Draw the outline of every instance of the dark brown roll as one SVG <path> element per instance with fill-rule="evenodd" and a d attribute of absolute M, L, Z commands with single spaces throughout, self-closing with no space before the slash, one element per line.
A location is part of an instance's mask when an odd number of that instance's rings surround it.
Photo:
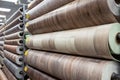
<path fill-rule="evenodd" d="M 4 53 L 5 57 L 14 63 L 20 66 L 23 64 L 23 56 L 17 55 L 6 50 L 4 50 Z"/>
<path fill-rule="evenodd" d="M 21 23 L 19 24 L 18 24 L 15 26 L 3 32 L 4 35 L 8 35 L 16 32 L 23 31 L 23 24 Z"/>
<path fill-rule="evenodd" d="M 33 0 L 32 2 L 28 4 L 28 10 L 32 9 L 33 8 L 37 5 L 41 3 L 40 2 L 44 1 L 42 0 Z"/>
<path fill-rule="evenodd" d="M 26 74 L 31 78 L 29 79 L 36 80 L 56 80 L 58 79 L 52 78 L 52 77 L 47 75 L 47 74 L 41 72 L 29 66 L 25 66 L 24 71 L 25 69 Z"/>
<path fill-rule="evenodd" d="M 0 68 L 0 80 L 8 80 L 6 76 Z"/>
<path fill-rule="evenodd" d="M 28 50 L 25 54 L 25 60 L 26 64 L 27 64 L 38 69 L 51 75 L 60 79 L 61 80 L 80 80 L 78 79 L 83 80 L 111 80 L 112 76 L 112 74 L 120 74 L 119 70 L 120 68 L 119 63 L 118 63 L 111 61 L 102 60 L 89 58 L 78 57 L 66 55 L 58 54 L 59 53 L 45 52 L 32 50 Z"/>
<path fill-rule="evenodd" d="M 22 39 L 23 37 L 23 33 L 24 35 L 23 31 L 20 31 L 9 35 L 5 35 L 4 39 L 5 37 L 5 41 L 6 40 L 18 39 Z"/>
<path fill-rule="evenodd" d="M 11 22 L 5 26 L 5 30 L 7 30 L 20 23 L 23 21 L 23 16 L 19 15 L 21 16 L 19 16 L 16 18 Z"/>
<path fill-rule="evenodd" d="M 19 46 L 9 45 L 5 44 L 4 46 L 4 50 L 10 51 L 11 52 L 15 54 L 23 54 L 24 48 L 23 46 Z"/>
<path fill-rule="evenodd" d="M 64 31 L 49 33 L 36 35 L 32 35 L 28 37 L 27 37 L 26 41 L 26 45 L 28 48 L 40 50 L 52 51 L 64 53 L 76 55 L 78 55 L 101 58 L 111 59 L 115 59 L 120 60 L 119 58 L 120 56 L 120 46 L 119 41 L 120 39 L 117 40 L 117 36 L 120 32 L 120 24 L 118 23 L 115 23 L 111 24 L 103 25 L 91 27 L 78 29 Z M 112 55 L 117 55 L 118 57 L 113 58 L 115 57 Z"/>
<path fill-rule="evenodd" d="M 10 45 L 23 45 L 24 41 L 21 39 L 14 39 L 12 40 L 5 40 L 4 43 Z"/>
<path fill-rule="evenodd" d="M 27 27 L 29 32 L 33 34 L 37 34 L 50 32 L 57 31 L 65 30 L 78 28 L 87 27 L 98 25 L 110 23 L 119 22 L 119 21 L 118 17 L 116 20 L 116 16 L 119 17 L 119 15 L 116 15 L 115 12 L 111 11 L 110 3 L 111 4 L 116 4 L 112 7 L 116 6 L 117 8 L 117 11 L 119 11 L 120 7 L 118 6 L 117 6 L 117 2 L 116 0 L 112 0 L 115 3 L 112 3 L 110 2 L 111 0 L 88 0 L 90 1 L 86 0 L 76 0 L 74 1 L 69 4 L 67 4 L 67 5 L 53 11 L 49 13 L 35 19 L 30 21 L 27 24 L 26 22 L 26 27 Z"/>
<path fill-rule="evenodd" d="M 75 1 L 73 0 L 45 0 L 43 1 L 36 6 L 32 9 L 28 11 L 26 15 L 27 19 L 32 20 L 42 15 L 54 10 L 70 2 Z"/>
<path fill-rule="evenodd" d="M 23 9 L 21 6 L 10 18 L 6 21 L 6 24 L 9 24 L 11 22 L 17 17 L 21 15 L 22 15 Z"/>
<path fill-rule="evenodd" d="M 4 65 L 2 68 L 2 70 L 5 74 L 8 79 L 9 80 L 17 80 L 14 75 L 10 72 L 6 66 Z"/>

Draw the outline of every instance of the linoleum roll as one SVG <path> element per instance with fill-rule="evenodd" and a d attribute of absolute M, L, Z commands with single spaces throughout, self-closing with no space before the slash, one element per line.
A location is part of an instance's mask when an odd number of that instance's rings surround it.
<path fill-rule="evenodd" d="M 0 41 L 4 41 L 5 37 L 4 39 L 4 36 L 1 36 L 0 39 Z"/>
<path fill-rule="evenodd" d="M 16 18 L 11 22 L 7 25 L 5 27 L 6 31 L 7 30 L 20 23 L 23 21 L 23 17 L 21 16 L 19 16 Z"/>
<path fill-rule="evenodd" d="M 2 32 L 0 33 L 0 37 L 4 36 Z"/>
<path fill-rule="evenodd" d="M 14 39 L 12 40 L 5 40 L 4 43 L 10 45 L 23 45 L 24 41 L 21 39 Z"/>
<path fill-rule="evenodd" d="M 34 35 L 27 37 L 26 42 L 27 47 L 33 49 L 43 50 L 59 52 L 65 53 L 72 54 L 95 57 L 111 59 L 113 59 L 112 55 L 116 55 L 120 57 L 120 49 L 119 40 L 117 40 L 117 35 L 120 34 L 120 24 L 118 23 L 112 23 L 114 24 L 110 24 L 97 26 L 85 28 L 71 30 L 58 32 L 43 34 L 38 35 Z M 115 58 L 118 60 L 120 60 L 119 58 Z"/>
<path fill-rule="evenodd" d="M 17 80 L 14 76 L 8 69 L 5 65 L 4 65 L 2 69 L 2 70 L 5 74 L 8 79 L 9 80 Z"/>
<path fill-rule="evenodd" d="M 9 45 L 5 44 L 4 46 L 4 50 L 6 50 L 16 54 L 23 54 L 24 48 L 23 46 L 19 46 Z"/>
<path fill-rule="evenodd" d="M 16 65 L 10 61 L 6 58 L 4 58 L 4 62 L 6 66 L 16 78 L 21 79 L 23 79 L 23 75 L 21 73 L 23 72 L 22 68 Z"/>
<path fill-rule="evenodd" d="M 4 47 L 2 46 L 0 46 L 0 50 L 3 51 L 4 49 Z"/>
<path fill-rule="evenodd" d="M 17 55 L 6 50 L 4 50 L 5 57 L 10 60 L 16 64 L 20 66 L 23 64 L 23 56 Z"/>
<path fill-rule="evenodd" d="M 29 50 L 25 52 L 25 62 L 31 66 L 32 66 L 38 69 L 51 75 L 60 79 L 61 80 L 80 80 L 78 79 L 83 80 L 111 80 L 111 76 L 113 78 L 112 74 L 118 74 L 120 73 L 119 70 L 120 70 L 119 68 L 119 64 L 115 62 L 111 61 L 100 60 L 96 59 L 88 58 L 78 57 L 65 55 L 53 53 L 51 52 L 46 52 L 31 50 Z"/>
<path fill-rule="evenodd" d="M 9 35 L 5 35 L 5 40 L 9 40 L 16 39 L 22 39 L 23 37 L 23 33 L 24 35 L 23 31 L 20 31 Z"/>
<path fill-rule="evenodd" d="M 33 8 L 41 2 L 44 0 L 34 0 L 29 4 L 28 5 L 28 10 L 29 10 Z"/>
<path fill-rule="evenodd" d="M 3 59 L 4 57 L 4 53 L 1 49 L 0 51 L 0 54 Z"/>
<path fill-rule="evenodd" d="M 53 11 L 42 16 L 30 21 L 27 24 L 26 22 L 26 27 L 27 27 L 29 32 L 32 34 L 37 34 L 49 32 L 65 30 L 78 28 L 87 27 L 98 25 L 110 23 L 117 22 L 119 21 L 120 22 L 119 18 L 120 14 L 119 12 L 120 8 L 119 6 L 118 6 L 120 2 L 117 0 L 76 0 L 72 2 L 73 3 L 67 4 L 67 5 Z M 117 11 L 112 11 L 115 9 Z"/>
<path fill-rule="evenodd" d="M 0 67 L 1 69 L 3 64 L 4 66 L 3 59 L 4 59 L 0 54 Z"/>
<path fill-rule="evenodd" d="M 8 80 L 6 76 L 2 71 L 0 68 L 0 80 Z"/>
<path fill-rule="evenodd" d="M 70 2 L 75 1 L 73 0 L 43 0 L 43 1 L 32 9 L 27 12 L 26 17 L 30 20 L 32 20 L 42 15 L 47 13 L 60 7 Z"/>
<path fill-rule="evenodd" d="M 4 35 L 8 35 L 16 32 L 23 31 L 23 24 L 21 23 L 22 24 L 17 24 L 17 25 L 3 32 Z"/>
<path fill-rule="evenodd" d="M 10 18 L 6 21 L 6 24 L 9 24 L 11 22 L 17 17 L 21 15 L 22 15 L 23 9 L 21 6 Z"/>
<path fill-rule="evenodd" d="M 26 66 L 24 69 L 26 73 L 30 78 L 30 79 L 35 80 L 58 80 L 56 79 L 51 77 L 46 74 L 39 71 L 29 66 Z"/>
<path fill-rule="evenodd" d="M 4 41 L 0 41 L 0 46 L 3 46 L 4 45 Z"/>

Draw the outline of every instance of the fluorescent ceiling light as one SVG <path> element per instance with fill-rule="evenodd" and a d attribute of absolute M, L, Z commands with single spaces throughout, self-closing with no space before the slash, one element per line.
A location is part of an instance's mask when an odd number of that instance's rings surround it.
<path fill-rule="evenodd" d="M 0 23 L 1 22 L 4 20 L 0 19 Z"/>
<path fill-rule="evenodd" d="M 10 12 L 11 10 L 12 9 L 4 8 L 0 8 L 0 11 L 5 12 Z"/>
<path fill-rule="evenodd" d="M 0 17 L 5 18 L 7 17 L 4 15 L 0 15 Z"/>
<path fill-rule="evenodd" d="M 18 1 L 16 0 L 3 0 L 1 1 L 6 1 L 16 3 Z"/>
<path fill-rule="evenodd" d="M 0 23 L 0 24 L 4 24 L 5 23 Z"/>

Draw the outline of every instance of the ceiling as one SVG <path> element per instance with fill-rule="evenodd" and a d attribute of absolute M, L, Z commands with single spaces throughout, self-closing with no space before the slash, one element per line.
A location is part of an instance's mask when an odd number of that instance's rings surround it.
<path fill-rule="evenodd" d="M 7 20 L 15 11 L 17 11 L 20 6 L 21 8 L 21 5 L 18 5 L 14 4 L 18 1 L 16 0 L 0 0 L 0 25 L 4 23 L 6 19 Z M 25 1 L 27 0 L 23 0 Z"/>

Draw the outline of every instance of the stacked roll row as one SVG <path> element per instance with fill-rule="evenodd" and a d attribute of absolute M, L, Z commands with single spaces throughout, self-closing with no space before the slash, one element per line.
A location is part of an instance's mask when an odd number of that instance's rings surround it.
<path fill-rule="evenodd" d="M 24 49 L 24 27 L 23 20 L 24 22 L 23 18 L 24 19 L 23 13 L 23 9 L 22 7 L 18 9 L 6 22 L 3 28 L 1 29 L 0 30 L 1 35 L 2 33 L 1 39 L 2 37 L 1 41 L 3 41 L 4 45 L 3 43 L 2 48 L 3 48 L 1 52 L 4 55 L 3 60 L 3 68 L 2 66 L 3 71 L 6 75 L 8 79 L 9 80 L 23 80 L 24 78 L 23 72 L 24 62 L 24 55 L 23 57 Z"/>
<path fill-rule="evenodd" d="M 29 49 L 25 52 L 25 61 L 26 67 L 23 69 L 32 80 L 50 80 L 54 79 L 61 80 L 115 80 L 120 79 L 119 77 L 120 71 L 119 73 L 120 65 L 119 63 L 120 59 L 120 23 L 119 25 L 120 17 L 120 12 L 119 14 L 120 6 L 119 8 L 120 1 L 116 0 L 82 0 L 62 0 L 58 1 L 54 0 L 46 0 L 40 1 L 35 7 L 35 3 L 38 0 L 34 0 L 28 7 L 28 11 L 26 14 L 26 19 L 29 21 L 26 23 L 26 27 L 30 34 L 26 36 L 26 45 Z M 31 4 L 33 6 L 30 8 Z"/>

